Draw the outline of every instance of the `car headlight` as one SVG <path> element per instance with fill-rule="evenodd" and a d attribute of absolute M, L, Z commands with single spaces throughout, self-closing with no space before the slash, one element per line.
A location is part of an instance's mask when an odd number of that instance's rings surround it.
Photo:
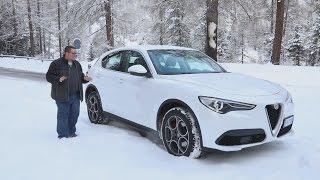
<path fill-rule="evenodd" d="M 288 103 L 293 103 L 292 97 L 290 93 L 288 91 L 287 94 L 285 102 Z"/>
<path fill-rule="evenodd" d="M 245 103 L 228 100 L 212 97 L 199 96 L 199 99 L 201 103 L 210 109 L 218 113 L 223 114 L 227 113 L 231 111 L 232 111 L 251 110 L 255 108 L 256 106 L 257 105 Z"/>

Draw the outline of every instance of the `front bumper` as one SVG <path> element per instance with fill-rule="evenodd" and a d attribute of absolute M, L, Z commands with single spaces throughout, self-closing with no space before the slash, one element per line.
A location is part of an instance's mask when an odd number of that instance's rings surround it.
<path fill-rule="evenodd" d="M 237 151 L 245 148 L 262 144 L 273 141 L 291 132 L 294 115 L 294 103 L 277 101 L 271 102 L 257 104 L 257 105 L 253 110 L 243 111 L 235 111 L 224 114 L 218 114 L 202 105 L 197 109 L 196 114 L 201 130 L 203 145 L 206 148 L 210 148 L 225 151 Z M 281 105 L 281 112 L 276 126 L 271 127 L 271 125 L 266 112 L 266 106 L 270 104 L 276 104 L 276 103 Z"/>

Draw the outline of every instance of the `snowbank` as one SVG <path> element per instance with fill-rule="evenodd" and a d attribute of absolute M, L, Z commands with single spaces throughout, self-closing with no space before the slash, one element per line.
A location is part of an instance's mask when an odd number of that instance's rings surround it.
<path fill-rule="evenodd" d="M 283 138 L 279 141 L 247 149 L 237 152 L 213 152 L 207 155 L 205 159 L 196 160 L 188 158 L 171 156 L 161 147 L 142 137 L 137 133 L 127 129 L 114 126 L 97 125 L 89 123 L 85 104 L 81 103 L 81 111 L 77 126 L 77 130 L 79 134 L 78 138 L 58 140 L 55 130 L 56 126 L 56 105 L 50 98 L 50 87 L 49 83 L 0 76 L 0 81 L 2 85 L 0 89 L 0 105 L 1 109 L 0 118 L 0 179 L 5 180 L 9 179 L 16 180 L 24 179 L 37 180 L 75 179 L 79 180 L 118 179 L 146 179 L 150 180 L 179 179 L 187 180 L 202 179 L 241 179 L 245 180 L 268 179 L 319 179 L 320 173 L 320 142 L 318 135 L 320 124 L 319 118 L 320 86 L 320 68 L 245 64 L 223 64 L 229 71 L 247 74 L 279 83 L 288 89 L 292 94 L 296 107 L 294 127 L 295 132 L 293 136 Z M 19 60 L 11 61 L 7 65 L 1 60 L 1 66 L 7 66 L 23 68 L 40 72 L 45 72 L 48 64 L 28 61 L 23 63 Z"/>
<path fill-rule="evenodd" d="M 15 69 L 28 71 L 42 73 L 46 73 L 52 61 L 44 61 L 32 59 L 16 58 L 0 58 L 0 67 L 6 68 L 10 68 Z M 88 64 L 90 64 L 90 62 L 82 61 L 80 61 L 81 64 L 84 72 L 86 72 L 88 68 Z"/>

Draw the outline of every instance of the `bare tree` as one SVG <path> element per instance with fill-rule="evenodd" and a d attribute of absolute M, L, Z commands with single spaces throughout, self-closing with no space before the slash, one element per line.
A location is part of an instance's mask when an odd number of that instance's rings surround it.
<path fill-rule="evenodd" d="M 164 28 L 163 26 L 164 22 L 164 18 L 165 10 L 163 6 L 160 6 L 159 14 L 160 22 L 159 32 L 160 31 L 159 37 L 159 41 L 160 45 L 163 45 L 164 43 L 164 36 L 163 38 L 164 34 Z"/>
<path fill-rule="evenodd" d="M 43 46 L 43 51 L 45 55 L 47 53 L 46 48 L 46 32 L 44 28 L 42 28 L 42 36 L 43 40 L 42 38 Z M 43 13 L 43 3 L 41 3 L 41 9 Z"/>
<path fill-rule="evenodd" d="M 289 9 L 290 3 L 289 5 L 290 0 L 286 0 L 285 11 L 284 21 L 284 25 L 283 36 L 285 35 L 285 32 L 287 28 L 286 28 L 288 23 L 287 23 L 289 15 L 288 11 L 289 13 Z"/>
<path fill-rule="evenodd" d="M 59 53 L 61 58 L 62 54 L 62 49 L 61 34 L 61 9 L 60 0 L 57 1 L 58 5 L 57 3 L 58 9 L 58 32 L 59 30 L 58 34 L 59 48 Z"/>
<path fill-rule="evenodd" d="M 12 11 L 13 19 L 12 17 L 13 22 L 14 36 L 15 38 L 17 36 L 18 32 L 17 33 L 17 28 L 16 13 L 15 4 L 15 0 L 12 0 Z"/>
<path fill-rule="evenodd" d="M 40 0 L 37 0 L 37 13 L 38 21 L 38 25 L 37 29 L 39 38 L 39 43 L 40 53 L 44 52 L 43 51 L 42 46 L 42 35 L 41 24 L 40 20 L 41 22 L 41 18 L 40 5 Z"/>
<path fill-rule="evenodd" d="M 67 29 L 71 28 L 68 26 L 70 26 L 69 19 L 69 15 L 67 12 L 66 14 L 65 17 L 66 15 Z M 65 5 L 65 11 L 68 12 L 68 5 L 69 1 L 67 0 L 66 0 Z M 70 38 L 68 34 L 66 34 L 67 41 L 67 45 L 71 44 L 70 43 Z"/>
<path fill-rule="evenodd" d="M 34 43 L 33 25 L 32 22 L 31 9 L 30 0 L 27 0 L 28 17 L 29 31 L 30 35 L 29 39 L 30 37 L 30 56 L 34 56 L 35 52 Z"/>
<path fill-rule="evenodd" d="M 14 32 L 13 37 L 16 38 L 17 38 L 18 32 L 17 24 L 16 15 L 15 0 L 12 0 L 12 11 L 13 19 L 12 17 L 13 24 L 13 28 Z M 14 42 L 13 47 L 13 52 L 16 53 L 17 51 L 16 44 L 17 42 Z M 16 41 L 16 39 L 14 40 Z"/>
<path fill-rule="evenodd" d="M 112 47 L 114 46 L 113 29 L 112 17 L 111 6 L 111 0 L 108 0 L 104 2 L 105 12 L 106 28 L 106 30 L 107 40 L 110 46 Z"/>
<path fill-rule="evenodd" d="M 206 19 L 207 27 L 207 31 L 206 46 L 205 50 L 207 55 L 217 60 L 217 36 L 218 18 L 218 0 L 208 0 L 206 1 L 207 5 Z"/>
<path fill-rule="evenodd" d="M 280 63 L 280 58 L 282 42 L 283 34 L 284 13 L 284 0 L 277 0 L 277 5 L 276 20 L 275 35 L 273 44 L 273 48 L 272 52 L 271 61 L 274 65 L 279 65 Z"/>
<path fill-rule="evenodd" d="M 271 35 L 273 33 L 274 29 L 274 1 L 276 0 L 272 0 L 271 5 L 271 11 L 270 18 L 271 16 L 270 21 L 270 29 Z"/>

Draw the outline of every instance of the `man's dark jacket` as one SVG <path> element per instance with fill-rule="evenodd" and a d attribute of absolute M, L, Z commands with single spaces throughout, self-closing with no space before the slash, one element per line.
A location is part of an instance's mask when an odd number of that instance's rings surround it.
<path fill-rule="evenodd" d="M 68 61 L 62 57 L 56 60 L 51 63 L 48 70 L 46 74 L 46 80 L 52 84 L 51 89 L 51 98 L 57 101 L 64 102 L 69 101 L 69 80 L 68 78 L 66 79 L 62 82 L 59 81 L 60 77 L 65 76 L 70 77 L 69 74 L 70 70 L 69 69 Z M 83 75 L 81 64 L 77 61 L 72 61 L 75 66 L 77 70 L 78 79 L 80 80 L 78 84 L 79 85 L 80 99 L 82 102 L 83 100 L 83 87 L 82 83 L 86 83 L 89 82 L 84 80 L 84 73 Z"/>

